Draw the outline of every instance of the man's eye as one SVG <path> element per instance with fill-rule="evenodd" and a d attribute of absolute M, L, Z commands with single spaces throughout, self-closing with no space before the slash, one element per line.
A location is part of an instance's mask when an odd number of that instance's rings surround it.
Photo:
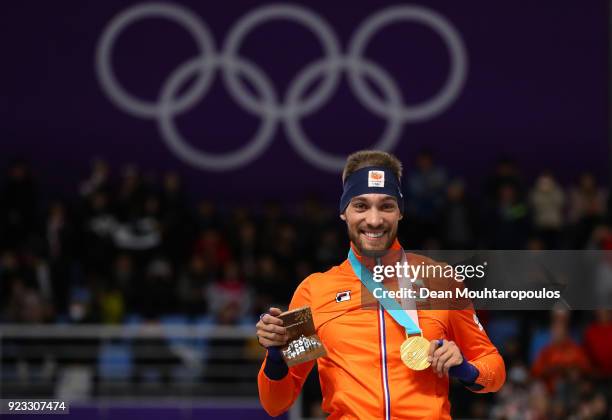
<path fill-rule="evenodd" d="M 353 206 L 354 208 L 358 210 L 362 210 L 366 209 L 366 208 L 365 204 L 361 203 L 355 203 Z"/>

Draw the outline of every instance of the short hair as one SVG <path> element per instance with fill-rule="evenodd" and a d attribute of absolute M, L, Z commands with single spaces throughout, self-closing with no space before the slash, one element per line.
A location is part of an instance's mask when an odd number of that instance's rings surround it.
<path fill-rule="evenodd" d="M 399 181 L 401 181 L 402 171 L 402 165 L 399 159 L 392 154 L 383 151 L 371 150 L 362 150 L 353 153 L 348 156 L 342 175 L 342 182 L 344 183 L 349 176 L 356 171 L 365 167 L 372 166 L 378 166 L 387 168 L 392 171 Z"/>

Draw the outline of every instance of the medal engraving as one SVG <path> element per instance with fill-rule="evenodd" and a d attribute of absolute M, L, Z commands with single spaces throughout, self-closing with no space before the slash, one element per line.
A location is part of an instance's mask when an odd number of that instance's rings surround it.
<path fill-rule="evenodd" d="M 423 370 L 430 366 L 430 362 L 427 360 L 430 344 L 428 340 L 421 336 L 413 336 L 407 338 L 402 344 L 400 348 L 401 359 L 408 367 L 414 370 Z"/>

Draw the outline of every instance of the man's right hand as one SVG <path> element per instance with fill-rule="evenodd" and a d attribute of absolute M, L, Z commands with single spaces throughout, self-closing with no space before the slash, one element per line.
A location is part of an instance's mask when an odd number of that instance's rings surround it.
<path fill-rule="evenodd" d="M 285 345 L 287 341 L 286 328 L 283 327 L 283 321 L 278 316 L 283 312 L 278 308 L 271 307 L 267 313 L 261 316 L 260 320 L 256 325 L 256 333 L 260 344 L 267 348 L 273 346 L 280 346 Z"/>

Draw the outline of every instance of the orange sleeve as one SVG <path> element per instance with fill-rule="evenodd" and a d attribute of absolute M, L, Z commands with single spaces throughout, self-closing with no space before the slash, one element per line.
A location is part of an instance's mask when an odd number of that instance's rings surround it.
<path fill-rule="evenodd" d="M 454 340 L 466 359 L 478 369 L 479 375 L 475 382 L 476 386 L 468 387 L 471 391 L 479 393 L 495 392 L 499 390 L 505 382 L 506 376 L 505 365 L 503 359 L 495 347 L 490 341 L 472 308 L 460 310 L 449 310 L 450 332 L 453 340 Z"/>
<path fill-rule="evenodd" d="M 283 378 L 279 380 L 275 380 L 269 379 L 264 372 L 266 361 L 265 359 L 260 369 L 258 376 L 258 386 L 260 402 L 267 413 L 271 416 L 275 417 L 287 411 L 296 400 L 308 375 L 313 367 L 315 362 L 311 361 L 293 366 L 289 368 L 289 373 Z M 289 306 L 289 310 L 303 306 L 310 306 L 310 295 L 307 277 L 298 287 L 294 294 Z"/>

